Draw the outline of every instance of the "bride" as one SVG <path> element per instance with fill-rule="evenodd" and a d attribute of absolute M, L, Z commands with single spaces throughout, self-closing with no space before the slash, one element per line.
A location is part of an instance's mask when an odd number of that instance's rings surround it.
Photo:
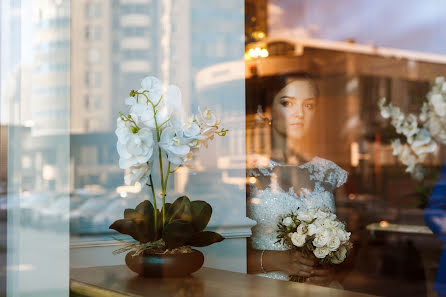
<path fill-rule="evenodd" d="M 334 191 L 346 182 L 347 173 L 333 162 L 311 155 L 310 140 L 317 116 L 318 96 L 318 89 L 315 83 L 311 78 L 304 76 L 274 78 L 275 83 L 266 85 L 270 93 L 274 88 L 278 91 L 270 96 L 265 96 L 272 98 L 271 109 L 271 154 L 270 158 L 260 155 L 248 155 L 248 160 L 250 187 L 248 197 L 248 216 L 258 223 L 253 229 L 248 251 L 248 272 L 275 279 L 288 280 L 290 275 L 297 275 L 307 278 L 306 282 L 319 285 L 329 285 L 334 279 L 334 274 L 331 269 L 321 268 L 316 265 L 317 261 L 314 256 L 305 256 L 297 251 L 288 251 L 286 247 L 277 242 L 276 233 L 277 224 L 282 217 L 300 208 L 323 208 L 335 213 Z"/>

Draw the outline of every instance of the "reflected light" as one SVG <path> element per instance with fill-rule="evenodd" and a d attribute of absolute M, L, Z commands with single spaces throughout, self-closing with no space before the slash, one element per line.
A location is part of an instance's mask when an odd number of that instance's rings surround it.
<path fill-rule="evenodd" d="M 264 32 L 260 31 L 255 31 L 251 33 L 251 35 L 254 39 L 259 40 L 260 40 L 266 37 L 266 34 Z"/>
<path fill-rule="evenodd" d="M 24 121 L 23 126 L 24 124 L 24 127 L 30 128 L 34 126 L 36 124 L 31 120 L 26 120 L 28 121 Z"/>
<path fill-rule="evenodd" d="M 55 170 L 54 166 L 50 165 L 44 165 L 42 168 L 42 178 L 47 181 L 50 181 L 55 179 Z"/>
<path fill-rule="evenodd" d="M 141 192 L 142 187 L 141 183 L 137 182 L 136 182 L 134 186 L 120 186 L 116 188 L 116 193 L 122 195 L 120 196 L 124 198 L 127 197 L 128 192 L 129 193 L 136 194 Z M 122 193 L 126 193 L 124 195 L 126 196 L 124 197 Z"/>
<path fill-rule="evenodd" d="M 35 266 L 34 266 L 30 264 L 21 264 L 17 265 L 11 265 L 7 266 L 7 270 L 14 271 L 30 271 L 35 269 Z"/>
<path fill-rule="evenodd" d="M 269 54 L 268 50 L 263 48 L 263 49 L 259 47 L 255 47 L 257 48 L 253 48 L 249 49 L 248 53 L 247 54 L 247 58 L 250 59 L 261 58 L 265 58 L 269 56 Z"/>
<path fill-rule="evenodd" d="M 256 178 L 254 177 L 250 177 L 249 180 L 250 185 L 251 184 L 255 184 L 256 182 Z"/>
<path fill-rule="evenodd" d="M 127 196 L 127 192 L 124 192 L 124 191 L 120 193 L 121 198 L 126 198 Z"/>
<path fill-rule="evenodd" d="M 258 198 L 251 198 L 250 201 L 250 203 L 255 204 L 260 204 L 261 202 L 262 201 Z"/>
<path fill-rule="evenodd" d="M 350 146 L 351 158 L 351 166 L 354 167 L 358 167 L 359 165 L 360 154 L 359 151 L 359 146 L 358 142 L 352 142 Z"/>
<path fill-rule="evenodd" d="M 356 195 L 352 193 L 348 195 L 349 200 L 355 200 L 356 199 Z"/>
<path fill-rule="evenodd" d="M 385 228 L 389 226 L 389 223 L 386 221 L 382 221 L 379 223 L 380 227 L 381 227 Z"/>

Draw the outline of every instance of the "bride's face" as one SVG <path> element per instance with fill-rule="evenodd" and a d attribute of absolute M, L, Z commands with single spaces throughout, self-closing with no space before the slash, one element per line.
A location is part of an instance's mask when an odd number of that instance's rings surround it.
<path fill-rule="evenodd" d="M 299 139 L 303 137 L 308 131 L 312 121 L 313 121 L 316 106 L 315 91 L 310 81 L 305 79 L 300 80 L 295 80 L 287 84 L 284 88 L 280 90 L 274 98 L 272 109 L 272 128 L 280 134 L 288 138 Z"/>

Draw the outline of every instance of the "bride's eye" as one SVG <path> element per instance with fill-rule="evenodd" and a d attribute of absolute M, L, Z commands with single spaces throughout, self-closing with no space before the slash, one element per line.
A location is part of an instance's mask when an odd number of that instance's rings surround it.
<path fill-rule="evenodd" d="M 280 104 L 285 107 L 288 107 L 292 106 L 293 102 L 291 100 L 284 98 L 282 100 L 281 98 Z"/>
<path fill-rule="evenodd" d="M 309 110 L 312 110 L 314 108 L 314 104 L 312 103 L 308 103 L 304 104 L 304 107 Z"/>

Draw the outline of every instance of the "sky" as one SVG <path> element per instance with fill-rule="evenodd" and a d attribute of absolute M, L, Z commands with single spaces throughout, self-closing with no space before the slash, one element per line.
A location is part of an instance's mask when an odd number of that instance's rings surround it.
<path fill-rule="evenodd" d="M 295 39 L 301 37 L 309 37 L 340 41 L 344 41 L 349 38 L 354 38 L 357 43 L 365 44 L 440 54 L 446 54 L 446 35 L 443 31 L 446 26 L 446 0 L 376 0 L 372 1 L 368 0 L 269 0 L 268 12 L 269 16 L 269 36 Z"/>

